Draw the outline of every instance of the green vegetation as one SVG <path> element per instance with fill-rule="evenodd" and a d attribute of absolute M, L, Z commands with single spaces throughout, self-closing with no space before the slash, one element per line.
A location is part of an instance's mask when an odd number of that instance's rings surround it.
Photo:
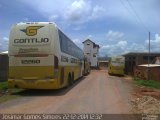
<path fill-rule="evenodd" d="M 8 85 L 7 81 L 5 82 L 0 82 L 0 103 L 10 100 L 15 99 L 21 96 L 17 94 L 13 94 L 13 93 L 17 93 L 23 90 L 21 89 L 8 89 Z"/>
<path fill-rule="evenodd" d="M 0 82 L 0 91 L 3 90 L 7 90 L 8 88 L 8 86 L 7 82 Z"/>
<path fill-rule="evenodd" d="M 159 82 L 152 80 L 144 80 L 137 78 L 134 79 L 137 84 L 140 85 L 152 88 L 160 89 L 160 82 Z"/>
<path fill-rule="evenodd" d="M 0 103 L 1 103 L 14 99 L 21 97 L 17 95 L 4 94 L 6 95 L 0 96 Z"/>

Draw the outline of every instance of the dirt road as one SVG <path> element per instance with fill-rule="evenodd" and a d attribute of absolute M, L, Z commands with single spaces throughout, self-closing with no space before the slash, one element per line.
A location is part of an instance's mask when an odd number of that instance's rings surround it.
<path fill-rule="evenodd" d="M 19 94 L 24 97 L 10 101 L 0 104 L 0 113 L 54 113 L 108 113 L 106 114 L 113 113 L 130 113 L 130 107 L 129 103 L 130 93 L 132 90 L 130 83 L 125 80 L 121 77 L 109 76 L 106 70 L 93 70 L 89 75 L 79 80 L 71 87 L 59 90 L 52 90 L 48 91 L 36 90 L 37 91 L 31 90 L 27 90 L 16 94 Z"/>

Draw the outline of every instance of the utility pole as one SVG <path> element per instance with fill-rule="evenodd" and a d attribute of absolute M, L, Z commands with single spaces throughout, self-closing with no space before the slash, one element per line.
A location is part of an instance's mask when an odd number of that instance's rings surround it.
<path fill-rule="evenodd" d="M 148 46 L 149 44 L 148 48 L 149 46 L 148 51 L 148 80 L 150 80 L 150 65 L 149 67 L 150 61 L 150 31 L 149 34 L 149 42 Z"/>

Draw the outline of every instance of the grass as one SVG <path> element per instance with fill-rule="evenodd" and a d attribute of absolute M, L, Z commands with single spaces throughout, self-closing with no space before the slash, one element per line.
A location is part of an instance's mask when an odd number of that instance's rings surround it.
<path fill-rule="evenodd" d="M 8 89 L 8 85 L 7 81 L 5 82 L 0 82 L 0 103 L 2 103 L 10 100 L 15 99 L 20 97 L 20 95 L 15 95 L 11 94 L 14 93 L 22 91 L 22 89 Z"/>
<path fill-rule="evenodd" d="M 148 87 L 153 88 L 160 89 L 160 82 L 159 82 L 152 80 L 144 80 L 137 78 L 133 79 L 135 80 L 136 84 Z"/>
<path fill-rule="evenodd" d="M 7 90 L 8 88 L 8 83 L 6 82 L 0 82 L 0 91 L 3 90 Z"/>
<path fill-rule="evenodd" d="M 13 95 L 7 94 L 0 97 L 0 103 L 1 103 L 14 99 L 21 97 L 17 95 Z"/>

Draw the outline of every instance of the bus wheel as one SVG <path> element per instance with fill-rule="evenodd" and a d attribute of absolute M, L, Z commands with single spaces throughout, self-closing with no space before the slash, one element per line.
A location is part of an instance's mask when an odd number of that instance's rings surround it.
<path fill-rule="evenodd" d="M 70 73 L 68 76 L 68 84 L 69 86 L 73 85 L 73 81 Z"/>
<path fill-rule="evenodd" d="M 74 72 L 72 72 L 72 81 L 74 84 Z"/>

